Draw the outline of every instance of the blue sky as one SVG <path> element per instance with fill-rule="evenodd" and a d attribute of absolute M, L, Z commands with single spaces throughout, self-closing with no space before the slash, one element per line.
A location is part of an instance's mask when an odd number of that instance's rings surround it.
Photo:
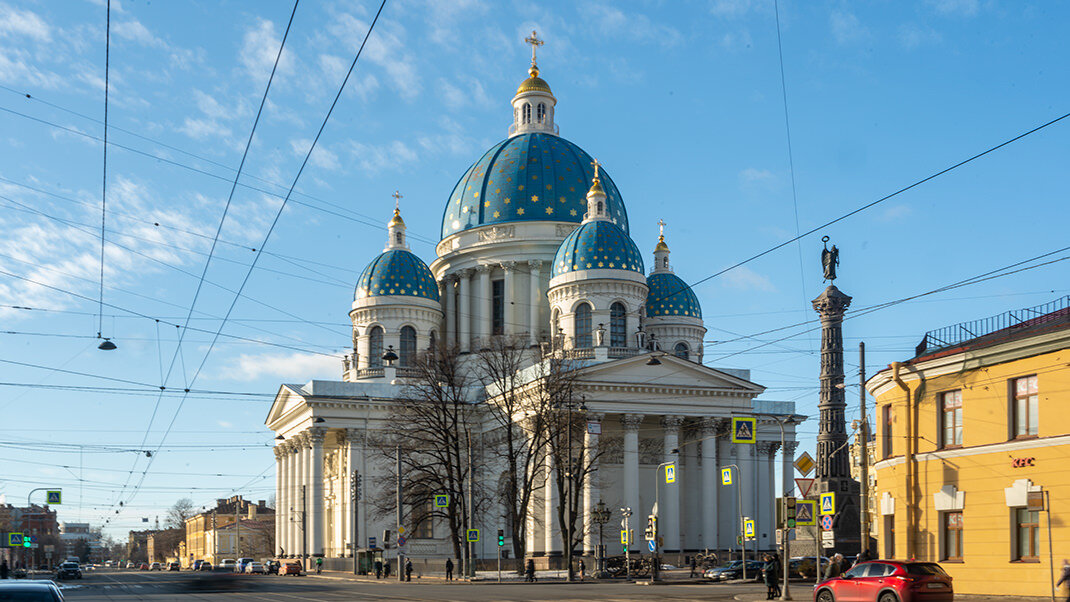
<path fill-rule="evenodd" d="M 241 299 L 192 388 L 253 395 L 207 394 L 186 399 L 155 396 L 175 350 L 176 328 L 128 312 L 179 324 L 184 320 L 292 6 L 289 2 L 113 2 L 109 124 L 107 272 L 103 328 L 120 346 L 112 354 L 96 351 L 105 27 L 104 1 L 0 1 L 0 270 L 0 307 L 0 416 L 0 493 L 16 504 L 35 486 L 62 485 L 67 499 L 60 519 L 110 520 L 109 533 L 140 527 L 183 495 L 201 505 L 233 493 L 266 500 L 274 488 L 273 458 L 263 420 L 278 383 L 339 376 L 354 281 L 362 268 L 382 247 L 395 189 L 401 189 L 412 248 L 430 262 L 447 196 L 468 166 L 505 134 L 511 119 L 510 99 L 526 72 L 530 50 L 520 40 L 534 28 L 546 42 L 538 62 L 557 98 L 560 133 L 602 161 L 623 194 L 635 242 L 649 254 L 663 218 L 676 272 L 691 283 L 1069 111 L 1070 81 L 1062 33 L 1070 8 L 1059 3 L 964 0 L 780 3 L 780 16 L 798 213 L 793 200 L 773 3 L 765 0 L 594 2 L 390 1 Z M 708 363 L 750 369 L 769 399 L 795 400 L 801 413 L 816 415 L 818 343 L 813 331 L 754 350 L 754 346 L 806 328 L 725 342 L 814 318 L 808 302 L 821 292 L 820 235 L 828 235 L 841 250 L 840 286 L 859 309 L 913 295 L 1066 246 L 1068 123 L 1060 123 L 804 239 L 697 286 L 709 330 Z M 189 331 L 166 386 L 182 389 L 196 371 L 233 293 L 258 247 L 377 7 L 367 2 L 306 2 L 300 6 L 245 168 L 239 187 L 191 324 L 208 332 Z M 909 355 L 927 329 L 1049 301 L 1066 293 L 1067 263 L 1057 263 L 891 307 L 845 323 L 848 349 L 867 341 L 869 372 Z M 817 418 L 803 426 L 804 448 L 811 447 Z M 134 381 L 121 383 L 9 362 Z M 153 461 L 129 450 L 162 447 Z M 111 393 L 77 387 L 119 387 Z M 849 351 L 848 374 L 859 369 Z"/>

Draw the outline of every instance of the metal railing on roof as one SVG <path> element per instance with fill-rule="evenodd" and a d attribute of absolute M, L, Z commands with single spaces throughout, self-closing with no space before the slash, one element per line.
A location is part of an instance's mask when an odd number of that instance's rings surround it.
<path fill-rule="evenodd" d="M 1008 311 L 991 317 L 968 321 L 926 332 L 925 336 L 916 349 L 916 356 L 963 344 L 976 339 L 1005 330 L 1008 335 L 1024 329 L 1066 318 L 1070 307 L 1070 294 L 1051 302 L 1031 307 Z"/>

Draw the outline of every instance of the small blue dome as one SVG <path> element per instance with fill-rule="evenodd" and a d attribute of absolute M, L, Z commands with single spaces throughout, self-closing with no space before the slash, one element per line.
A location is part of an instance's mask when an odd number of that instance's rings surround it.
<path fill-rule="evenodd" d="M 555 256 L 551 270 L 551 278 L 570 272 L 591 269 L 616 269 L 644 273 L 644 267 L 642 257 L 636 245 L 624 231 L 614 223 L 607 221 L 593 221 L 582 224 L 567 236 L 560 246 Z"/>
<path fill-rule="evenodd" d="M 678 316 L 702 317 L 701 308 L 697 297 L 687 283 L 670 271 L 648 275 L 647 282 L 649 291 L 645 307 L 647 317 Z"/>
<path fill-rule="evenodd" d="M 461 177 L 451 194 L 443 216 L 441 236 L 445 238 L 457 232 L 485 225 L 522 221 L 538 221 L 581 222 L 587 209 L 586 197 L 593 175 L 592 157 L 576 145 L 559 136 L 541 133 L 526 133 L 511 137 L 495 145 Z M 628 228 L 627 216 L 620 192 L 603 168 L 599 173 L 607 198 L 608 213 L 627 234 Z"/>
<path fill-rule="evenodd" d="M 355 293 L 356 299 L 372 296 L 412 296 L 439 301 L 438 286 L 432 273 L 426 264 L 412 252 L 402 249 L 392 249 L 382 253 L 365 268 L 359 277 Z"/>

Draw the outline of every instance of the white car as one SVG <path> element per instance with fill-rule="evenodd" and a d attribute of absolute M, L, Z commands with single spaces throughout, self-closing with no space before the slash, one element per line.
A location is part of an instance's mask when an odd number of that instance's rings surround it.
<path fill-rule="evenodd" d="M 223 570 L 235 571 L 237 564 L 235 559 L 223 559 L 217 566 L 218 569 Z"/>
<path fill-rule="evenodd" d="M 266 569 L 262 563 L 253 561 L 246 564 L 245 569 L 245 573 L 252 574 L 266 574 Z"/>

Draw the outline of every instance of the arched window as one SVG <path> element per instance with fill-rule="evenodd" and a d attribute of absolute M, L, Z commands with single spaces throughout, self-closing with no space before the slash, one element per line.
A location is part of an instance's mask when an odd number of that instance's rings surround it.
<path fill-rule="evenodd" d="M 604 211 L 604 206 L 603 202 L 599 201 L 597 204 L 597 210 L 599 214 L 603 213 Z"/>
<path fill-rule="evenodd" d="M 614 302 L 610 309 L 610 346 L 620 348 L 627 346 L 626 321 L 626 311 L 623 304 L 619 302 Z"/>
<path fill-rule="evenodd" d="M 544 123 L 546 113 L 545 108 L 545 104 L 539 103 L 537 106 L 537 123 Z"/>
<path fill-rule="evenodd" d="M 429 334 L 429 350 L 435 352 L 437 344 L 437 335 L 435 330 L 431 330 Z"/>
<path fill-rule="evenodd" d="M 673 353 L 675 356 L 686 360 L 689 359 L 689 349 L 688 345 L 684 342 L 678 342 L 674 347 Z"/>
<path fill-rule="evenodd" d="M 403 241 L 402 234 L 401 232 L 396 232 L 395 234 L 396 244 L 401 245 Z"/>
<path fill-rule="evenodd" d="M 525 103 L 523 106 L 523 123 L 531 123 L 531 108 L 530 104 Z"/>
<path fill-rule="evenodd" d="M 590 348 L 593 346 L 592 335 L 592 311 L 590 305 L 585 303 L 578 306 L 575 311 L 574 320 L 575 333 L 574 335 L 575 347 L 580 348 Z"/>
<path fill-rule="evenodd" d="M 369 367 L 382 367 L 383 345 L 383 330 L 380 326 L 375 326 L 370 329 L 368 334 L 369 338 L 369 358 L 368 356 Z"/>
<path fill-rule="evenodd" d="M 406 326 L 401 329 L 400 336 L 400 355 L 399 353 L 400 365 L 403 367 L 411 367 L 415 364 L 416 346 L 416 332 L 414 328 L 410 326 Z"/>
<path fill-rule="evenodd" d="M 551 338 L 556 339 L 559 335 L 561 330 L 560 317 L 560 311 L 555 308 L 552 313 L 551 322 L 551 330 L 552 328 Z"/>

